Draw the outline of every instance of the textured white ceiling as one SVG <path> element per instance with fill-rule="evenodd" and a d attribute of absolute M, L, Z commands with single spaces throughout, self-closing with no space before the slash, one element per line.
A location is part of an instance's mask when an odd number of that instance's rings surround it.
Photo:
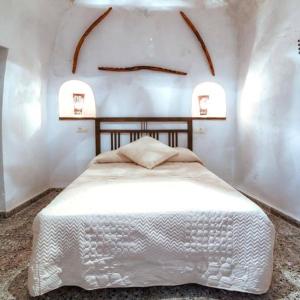
<path fill-rule="evenodd" d="M 145 8 L 159 10 L 171 9 L 184 8 L 200 8 L 209 9 L 222 7 L 226 7 L 234 5 L 240 1 L 238 0 L 138 0 L 140 1 L 132 0 L 69 0 L 76 5 L 84 6 L 105 7 L 110 6 L 128 8 L 128 9 L 133 8 Z"/>

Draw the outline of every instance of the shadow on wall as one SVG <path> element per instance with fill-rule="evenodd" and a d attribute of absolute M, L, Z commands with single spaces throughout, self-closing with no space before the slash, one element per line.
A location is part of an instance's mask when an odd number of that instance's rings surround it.
<path fill-rule="evenodd" d="M 2 137 L 3 146 L 5 191 L 6 211 L 10 210 L 17 205 L 38 194 L 47 188 L 47 164 L 45 136 L 46 132 L 45 97 L 45 78 L 40 76 L 43 72 L 40 68 L 41 65 L 39 60 L 32 62 L 25 61 L 24 63 L 13 56 L 8 59 L 6 65 L 4 103 L 2 116 L 3 132 L 5 133 Z M 27 176 L 19 173 L 16 169 L 27 170 Z"/>
<path fill-rule="evenodd" d="M 135 116 L 176 116 L 180 115 L 185 116 L 190 115 L 190 111 L 191 103 L 187 104 L 185 99 L 190 97 L 190 89 L 186 86 L 191 84 L 184 79 L 173 75 L 158 74 L 145 72 L 136 74 L 118 74 L 113 77 L 114 73 L 108 77 L 102 78 L 101 83 L 95 87 L 95 93 L 101 96 L 101 101 L 96 101 L 97 109 L 97 116 L 122 116 L 126 117 Z M 169 84 L 164 84 L 166 80 Z"/>
<path fill-rule="evenodd" d="M 237 185 L 242 190 L 291 216 L 296 219 L 300 218 L 298 189 L 299 189 L 300 170 L 299 157 L 300 148 L 299 131 L 300 126 L 299 117 L 300 104 L 299 99 L 300 64 L 297 43 L 300 35 L 298 1 L 279 2 L 275 5 L 272 0 L 267 0 L 260 6 L 260 12 L 247 23 L 244 28 L 244 35 L 251 39 L 243 39 L 240 58 L 242 62 L 238 114 L 238 142 L 236 172 Z"/>
<path fill-rule="evenodd" d="M 254 151 L 257 146 L 250 135 L 250 139 L 245 138 L 246 134 L 242 129 L 243 125 L 241 119 L 239 118 L 242 114 L 243 109 L 247 114 L 247 104 L 243 98 L 245 94 L 245 88 L 247 85 L 247 80 L 249 83 L 249 72 L 253 57 L 255 55 L 255 51 L 257 32 L 257 20 L 258 6 L 254 5 L 250 5 L 244 1 L 240 3 L 240 10 L 238 15 L 237 24 L 239 27 L 242 23 L 238 38 L 239 54 L 239 62 L 240 60 L 238 79 L 238 87 L 237 116 L 236 157 L 234 175 L 234 181 L 236 184 L 240 184 L 241 168 L 241 162 L 246 149 L 248 149 L 249 153 L 254 153 Z M 252 167 L 255 163 L 252 158 L 245 160 L 244 165 L 247 170 Z M 257 93 L 257 87 L 253 86 L 251 88 L 248 82 L 248 84 L 250 93 Z M 249 96 L 251 102 L 253 101 L 252 96 Z M 246 34 L 247 39 L 243 38 Z M 243 22 L 246 18 L 247 22 Z"/>
<path fill-rule="evenodd" d="M 8 49 L 0 46 L 0 211 L 5 211 L 6 207 L 5 206 L 5 193 L 4 184 L 3 163 L 3 150 L 2 145 L 3 147 L 2 136 L 3 136 L 2 131 L 2 114 L 3 102 L 4 84 L 4 80 L 6 67 L 6 63 L 8 54 Z"/>
<path fill-rule="evenodd" d="M 56 163 L 51 166 L 50 181 L 54 187 L 65 187 L 80 174 L 86 169 L 89 162 L 95 155 L 94 121 L 81 121 L 79 120 L 75 122 L 60 122 L 60 130 L 55 131 L 48 141 L 49 144 L 53 144 L 59 141 L 59 145 L 56 149 L 55 155 L 56 159 Z M 90 134 L 78 134 L 78 128 L 86 128 Z M 67 177 L 65 172 L 61 170 L 70 170 Z"/>

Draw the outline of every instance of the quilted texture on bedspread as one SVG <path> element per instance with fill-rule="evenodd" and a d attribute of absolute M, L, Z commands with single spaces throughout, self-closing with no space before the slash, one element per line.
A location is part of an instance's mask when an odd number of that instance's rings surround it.
<path fill-rule="evenodd" d="M 259 294 L 266 292 L 270 285 L 272 270 L 272 257 L 274 238 L 274 230 L 272 224 L 262 212 L 253 210 L 239 212 L 235 211 L 209 210 L 202 211 L 198 209 L 194 211 L 151 213 L 144 214 L 74 215 L 56 215 L 43 213 L 38 215 L 34 223 L 34 242 L 32 259 L 29 271 L 29 288 L 31 295 L 37 296 L 64 285 L 76 285 L 86 289 L 93 289 L 111 287 L 147 286 L 158 285 L 172 285 L 188 283 L 197 283 L 208 286 Z"/>
<path fill-rule="evenodd" d="M 67 285 L 71 277 L 73 281 L 75 272 L 76 282 L 69 282 L 87 289 L 92 289 L 115 286 L 137 286 L 160 285 L 163 277 L 166 284 L 171 285 L 192 282 L 215 287 L 258 293 L 265 292 L 269 285 L 272 268 L 272 229 L 263 218 L 254 218 L 250 215 L 245 221 L 245 216 L 232 216 L 231 214 L 209 213 L 194 214 L 138 217 L 108 217 L 66 218 L 54 220 L 42 220 L 43 226 L 41 233 L 44 238 L 38 240 L 36 256 L 31 265 L 31 271 L 32 295 L 39 295 L 63 285 Z"/>

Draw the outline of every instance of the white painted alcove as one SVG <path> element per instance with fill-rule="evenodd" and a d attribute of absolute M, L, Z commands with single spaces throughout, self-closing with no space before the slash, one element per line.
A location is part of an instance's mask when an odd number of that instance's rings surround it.
<path fill-rule="evenodd" d="M 205 82 L 196 86 L 193 92 L 192 101 L 192 117 L 215 118 L 226 118 L 226 94 L 224 88 L 220 84 L 213 82 Z M 209 100 L 207 104 L 207 115 L 200 115 L 200 110 L 198 96 L 209 96 Z"/>
<path fill-rule="evenodd" d="M 59 117 L 64 118 L 68 117 L 73 118 L 75 117 L 80 118 L 91 118 L 96 117 L 96 110 L 95 99 L 94 94 L 91 87 L 87 83 L 77 80 L 71 80 L 66 82 L 60 87 L 59 94 Z M 82 115 L 74 115 L 74 110 L 73 93 L 78 94 L 85 94 L 84 101 L 82 112 Z"/>

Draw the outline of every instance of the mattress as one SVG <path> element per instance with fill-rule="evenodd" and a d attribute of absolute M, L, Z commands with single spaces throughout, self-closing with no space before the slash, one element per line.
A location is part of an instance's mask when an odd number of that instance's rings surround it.
<path fill-rule="evenodd" d="M 217 288 L 258 294 L 265 293 L 270 285 L 272 273 L 274 234 L 273 225 L 264 212 L 254 203 L 242 195 L 199 163 L 190 163 L 168 162 L 150 171 L 131 163 L 112 163 L 92 165 L 36 216 L 33 226 L 34 237 L 32 255 L 29 270 L 28 285 L 31 296 L 38 296 L 62 286 L 78 286 L 88 290 L 113 287 L 137 287 L 194 283 Z"/>

